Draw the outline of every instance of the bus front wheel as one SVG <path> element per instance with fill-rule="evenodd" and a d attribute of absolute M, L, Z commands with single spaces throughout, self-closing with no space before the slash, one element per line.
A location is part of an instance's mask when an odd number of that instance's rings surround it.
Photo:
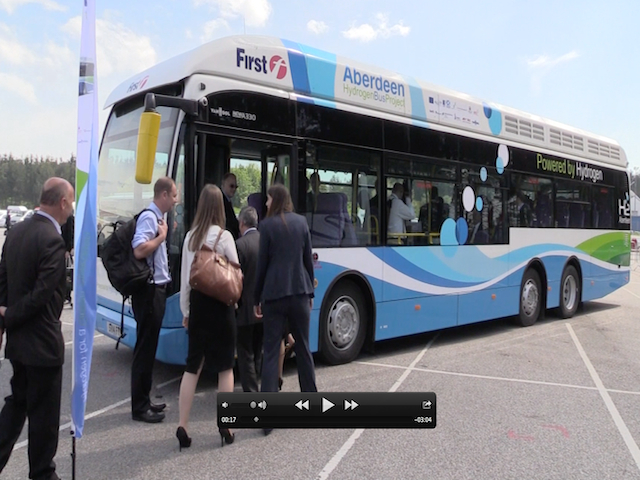
<path fill-rule="evenodd" d="M 355 359 L 359 353 L 365 340 L 366 330 L 366 308 L 363 295 L 360 289 L 351 281 L 342 281 L 333 287 L 321 311 L 320 352 L 324 361 L 333 365 L 348 363 Z"/>
<path fill-rule="evenodd" d="M 540 277 L 536 270 L 530 268 L 525 273 L 522 280 L 521 287 L 520 302 L 519 321 L 520 325 L 527 327 L 533 325 L 539 318 L 542 306 L 542 294 Z"/>
<path fill-rule="evenodd" d="M 564 270 L 561 281 L 560 302 L 560 313 L 562 318 L 571 318 L 577 310 L 580 301 L 581 293 L 581 283 L 576 268 L 569 264 Z"/>

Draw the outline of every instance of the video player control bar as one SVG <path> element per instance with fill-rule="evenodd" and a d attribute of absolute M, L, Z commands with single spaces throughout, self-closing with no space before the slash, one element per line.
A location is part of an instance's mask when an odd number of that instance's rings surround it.
<path fill-rule="evenodd" d="M 366 392 L 331 392 L 309 393 L 282 392 L 278 393 L 218 393 L 218 423 L 219 427 L 238 428 L 436 428 L 436 395 L 432 392 L 396 392 L 392 393 Z"/>

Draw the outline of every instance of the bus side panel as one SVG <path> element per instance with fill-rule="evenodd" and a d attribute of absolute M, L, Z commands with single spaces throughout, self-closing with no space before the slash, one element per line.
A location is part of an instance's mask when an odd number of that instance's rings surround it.
<path fill-rule="evenodd" d="M 559 306 L 560 298 L 560 286 L 563 270 L 567 260 L 566 256 L 555 255 L 542 257 L 542 261 L 547 278 L 547 292 L 546 309 L 555 308 Z"/>
<path fill-rule="evenodd" d="M 459 295 L 459 310 L 458 325 L 464 325 L 499 318 L 517 315 L 519 310 L 519 286 L 513 286 L 501 288 L 488 288 L 482 291 L 463 294 Z"/>
<path fill-rule="evenodd" d="M 375 340 L 382 340 L 441 329 L 455 326 L 457 319 L 457 295 L 440 295 L 404 300 L 384 302 L 377 305 L 378 312 L 375 336 Z"/>
<path fill-rule="evenodd" d="M 617 271 L 619 272 L 604 269 L 593 264 L 592 268 L 597 274 L 584 281 L 583 287 L 582 300 L 587 301 L 601 298 L 626 285 L 629 281 L 630 274 L 628 269 Z"/>
<path fill-rule="evenodd" d="M 161 328 L 156 355 L 156 359 L 167 364 L 182 365 L 186 364 L 186 356 L 188 349 L 188 339 L 187 330 L 181 327 L 179 328 Z M 117 329 L 120 329 L 121 319 L 120 312 L 98 305 L 96 317 L 96 329 L 97 331 L 114 340 L 118 339 Z M 124 318 L 124 329 L 125 337 L 121 340 L 121 344 L 133 349 L 137 340 L 136 328 L 137 324 L 133 318 L 125 313 Z"/>

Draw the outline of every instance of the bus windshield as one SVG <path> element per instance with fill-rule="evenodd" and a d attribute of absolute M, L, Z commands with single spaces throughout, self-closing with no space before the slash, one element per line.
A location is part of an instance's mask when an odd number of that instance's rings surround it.
<path fill-rule="evenodd" d="M 99 159 L 98 208 L 98 222 L 104 225 L 119 219 L 130 218 L 149 204 L 153 196 L 153 186 L 157 178 L 166 174 L 179 110 L 166 107 L 157 108 L 162 117 L 152 182 L 148 186 L 135 182 L 135 164 L 139 122 L 143 106 L 129 110 L 115 108 L 111 114 L 106 128 Z"/>

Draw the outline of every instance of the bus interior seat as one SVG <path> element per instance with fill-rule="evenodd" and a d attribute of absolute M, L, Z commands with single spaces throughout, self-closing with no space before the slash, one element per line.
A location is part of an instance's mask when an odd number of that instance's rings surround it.
<path fill-rule="evenodd" d="M 321 247 L 340 246 L 343 237 L 345 226 L 345 220 L 341 210 L 342 199 L 338 193 L 318 193 L 316 200 L 316 209 L 311 215 L 311 220 L 310 224 L 311 228 L 312 243 L 314 247 Z"/>
<path fill-rule="evenodd" d="M 262 199 L 262 195 L 259 191 L 255 193 L 252 193 L 248 196 L 247 201 L 248 205 L 256 209 L 258 216 L 258 222 L 262 221 L 264 214 L 264 209 L 265 211 L 264 204 Z"/>
<path fill-rule="evenodd" d="M 557 203 L 556 210 L 556 218 L 557 226 L 563 228 L 567 228 L 569 225 L 569 206 L 565 203 Z"/>
<path fill-rule="evenodd" d="M 552 222 L 551 213 L 551 203 L 549 197 L 541 195 L 536 203 L 535 209 L 536 227 L 550 227 Z"/>
<path fill-rule="evenodd" d="M 569 228 L 585 228 L 584 216 L 585 217 L 584 213 L 584 209 L 582 204 L 572 203 L 569 209 Z"/>
<path fill-rule="evenodd" d="M 348 211 L 348 196 L 344 193 L 337 193 L 340 197 L 341 201 L 341 208 L 340 213 L 344 220 L 344 233 L 343 231 L 341 246 L 353 246 L 357 245 L 357 238 L 355 229 L 354 224 L 350 215 Z"/>

